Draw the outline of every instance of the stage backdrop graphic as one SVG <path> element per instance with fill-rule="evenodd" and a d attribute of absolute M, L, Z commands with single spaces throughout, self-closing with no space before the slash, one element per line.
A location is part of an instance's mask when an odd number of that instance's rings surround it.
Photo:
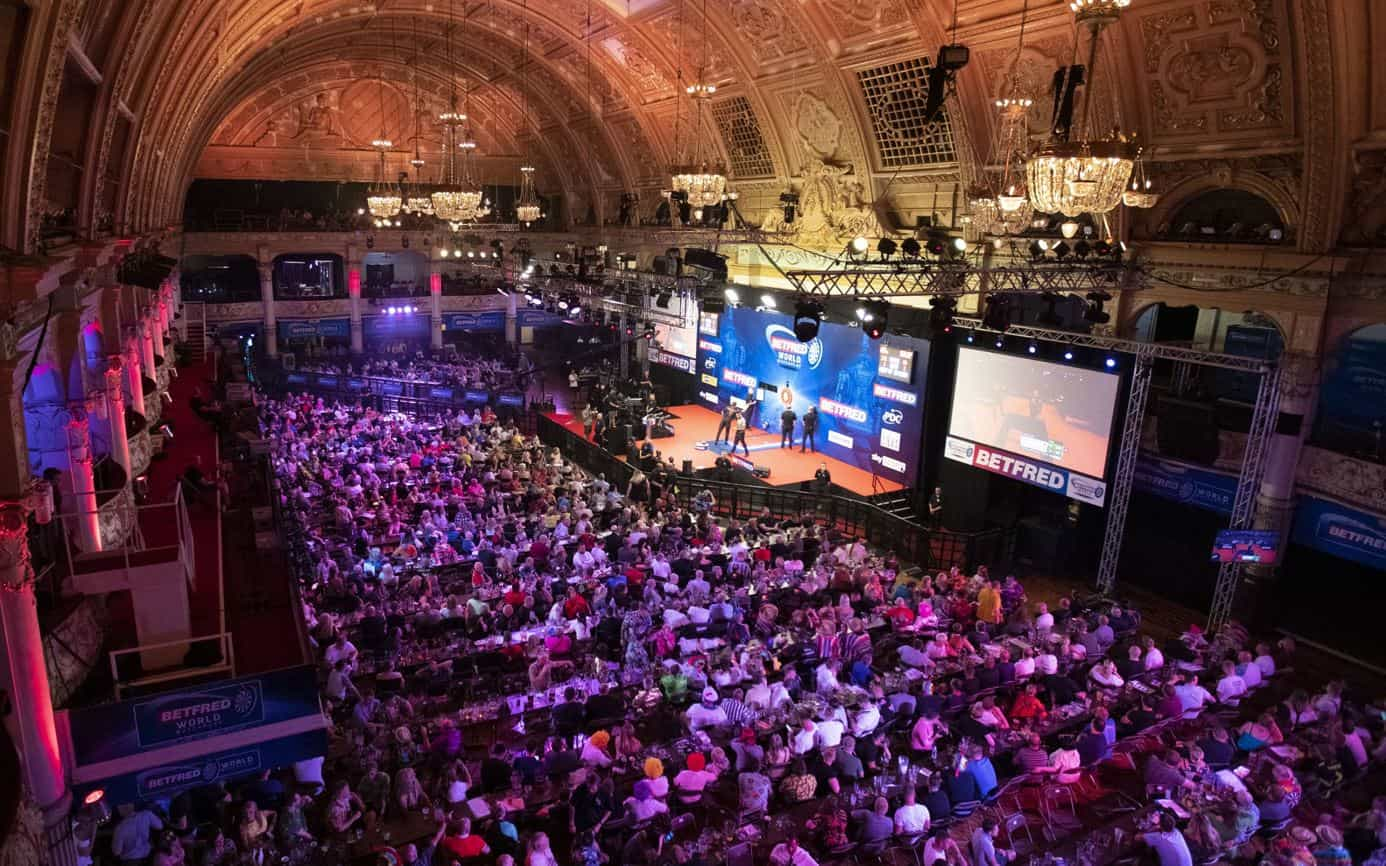
<path fill-rule="evenodd" d="M 1105 474 L 1111 423 L 1120 380 L 1117 375 L 1084 368 L 960 346 L 945 457 L 1048 489 L 1091 504 L 1102 504 L 1105 498 Z"/>
<path fill-rule="evenodd" d="M 783 406 L 790 405 L 800 419 L 795 426 L 795 443 L 802 441 L 802 419 L 810 405 L 818 406 L 819 422 L 815 439 L 819 452 L 906 486 L 914 486 L 922 434 L 929 341 L 892 335 L 875 342 L 860 329 L 834 323 L 822 323 L 818 337 L 805 344 L 794 336 L 789 315 L 734 307 L 719 316 L 705 315 L 700 324 L 698 342 L 699 403 L 716 410 L 734 402 L 739 406 L 752 391 L 761 399 L 750 420 L 753 426 L 779 434 Z M 881 349 L 887 350 L 886 375 L 881 375 Z"/>

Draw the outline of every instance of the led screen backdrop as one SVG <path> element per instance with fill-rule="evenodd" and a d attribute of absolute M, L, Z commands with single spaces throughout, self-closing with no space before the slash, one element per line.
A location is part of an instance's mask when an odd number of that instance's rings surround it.
<path fill-rule="evenodd" d="M 785 314 L 734 307 L 719 316 L 703 316 L 698 341 L 699 403 L 715 410 L 754 393 L 761 399 L 751 418 L 752 425 L 778 434 L 783 406 L 790 405 L 801 420 L 810 405 L 818 406 L 817 448 L 826 455 L 847 462 L 908 487 L 915 484 L 923 423 L 928 341 L 891 335 L 874 342 L 861 329 L 824 322 L 816 339 L 804 344 L 794 336 L 791 318 Z M 912 385 L 879 376 L 880 350 L 883 345 L 906 357 L 913 352 Z M 801 427 L 796 423 L 795 440 L 800 441 Z"/>
<path fill-rule="evenodd" d="M 945 457 L 1061 493 L 1084 502 L 1101 505 L 1105 498 L 1104 479 L 1112 417 L 1120 381 L 1117 375 L 1084 368 L 960 346 Z"/>

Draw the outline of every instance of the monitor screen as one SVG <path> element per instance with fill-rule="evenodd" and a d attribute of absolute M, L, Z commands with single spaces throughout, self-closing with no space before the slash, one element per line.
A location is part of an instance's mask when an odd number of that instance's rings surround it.
<path fill-rule="evenodd" d="M 699 318 L 699 333 L 706 336 L 715 337 L 719 336 L 719 326 L 720 314 L 708 312 L 701 312 Z"/>
<path fill-rule="evenodd" d="M 403 390 L 403 385 L 400 381 L 394 380 L 379 380 L 377 387 L 380 394 L 392 396 L 398 396 L 402 394 Z"/>
<path fill-rule="evenodd" d="M 362 378 L 349 378 L 347 381 L 347 386 L 350 390 L 357 391 L 365 391 L 368 387 L 368 383 L 366 379 Z"/>
<path fill-rule="evenodd" d="M 441 387 L 435 386 L 430 388 L 429 394 L 432 399 L 449 401 L 453 399 L 454 390 L 449 387 Z"/>
<path fill-rule="evenodd" d="M 489 399 L 489 393 L 485 391 L 471 390 L 465 391 L 465 401 L 472 403 L 486 403 Z"/>
<path fill-rule="evenodd" d="M 1275 564 L 1277 557 L 1279 542 L 1278 534 L 1273 531 L 1225 529 L 1217 533 L 1211 558 L 1212 562 L 1224 563 L 1237 562 L 1267 564 Z"/>
<path fill-rule="evenodd" d="M 1037 461 L 1095 479 L 1105 477 L 1111 424 L 1120 381 L 1117 374 L 967 347 L 960 347 L 949 430 L 951 437 L 1006 452 L 1023 460 Z"/>
<path fill-rule="evenodd" d="M 338 384 L 338 377 L 334 376 L 323 375 L 318 377 L 318 385 L 325 388 L 336 388 Z"/>
<path fill-rule="evenodd" d="M 912 383 L 915 352 L 914 348 L 898 345 L 883 344 L 879 347 L 877 376 L 906 384 Z"/>
<path fill-rule="evenodd" d="M 690 326 L 675 326 L 663 323 L 655 323 L 654 328 L 654 338 L 660 349 L 667 353 L 690 359 L 697 357 L 697 332 L 695 328 Z"/>
<path fill-rule="evenodd" d="M 511 407 L 522 407 L 524 400 L 522 394 L 514 393 L 516 394 L 501 394 L 497 401 L 499 405 Z"/>

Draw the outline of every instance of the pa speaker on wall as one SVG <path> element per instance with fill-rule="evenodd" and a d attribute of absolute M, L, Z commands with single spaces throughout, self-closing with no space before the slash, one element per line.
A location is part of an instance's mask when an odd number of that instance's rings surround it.
<path fill-rule="evenodd" d="M 705 272 L 709 278 L 725 280 L 727 272 L 726 256 L 705 249 L 695 248 L 688 248 L 684 254 L 684 265 Z"/>
<path fill-rule="evenodd" d="M 1190 461 L 1204 465 L 1213 465 L 1219 454 L 1218 428 L 1212 404 L 1174 398 L 1162 397 L 1159 402 L 1157 418 L 1157 445 L 1162 456 Z"/>

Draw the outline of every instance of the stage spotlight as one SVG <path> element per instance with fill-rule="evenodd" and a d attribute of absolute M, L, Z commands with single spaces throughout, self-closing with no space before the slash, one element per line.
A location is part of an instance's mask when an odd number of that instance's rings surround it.
<path fill-rule="evenodd" d="M 566 300 L 560 299 L 557 304 L 558 310 L 565 311 L 569 309 L 569 305 Z"/>
<path fill-rule="evenodd" d="M 793 327 L 796 337 L 802 342 L 809 342 L 817 337 L 824 309 L 820 303 L 810 300 L 802 300 L 796 304 Z"/>
<path fill-rule="evenodd" d="M 1117 365 L 1117 360 L 1113 357 L 1107 357 L 1105 361 L 1105 365 L 1107 369 L 1114 369 Z"/>
<path fill-rule="evenodd" d="M 1112 246 L 1108 241 L 1100 240 L 1094 244 L 1094 252 L 1099 256 L 1103 256 L 1104 257 L 1110 255 L 1112 251 Z"/>
<path fill-rule="evenodd" d="M 942 296 L 935 296 L 930 303 L 930 325 L 932 333 L 937 336 L 951 332 L 951 328 L 956 310 L 956 300 L 950 297 Z"/>
<path fill-rule="evenodd" d="M 975 340 L 975 335 L 973 331 L 969 331 L 966 335 L 965 339 L 968 344 L 973 344 Z"/>
<path fill-rule="evenodd" d="M 1076 221 L 1068 220 L 1060 224 L 1060 230 L 1063 237 L 1067 239 L 1072 239 L 1077 235 L 1080 227 Z"/>
<path fill-rule="evenodd" d="M 850 249 L 853 255 L 862 255 L 866 253 L 869 247 L 867 239 L 863 236 L 855 236 L 850 243 Z"/>
<path fill-rule="evenodd" d="M 1060 241 L 1052 247 L 1052 249 L 1055 255 L 1059 260 L 1065 260 L 1071 251 L 1071 249 L 1065 241 Z"/>
<path fill-rule="evenodd" d="M 727 302 L 734 304 L 738 304 L 740 301 L 740 297 L 738 291 L 730 286 L 724 289 L 724 295 Z"/>
<path fill-rule="evenodd" d="M 897 251 L 898 247 L 897 242 L 889 238 L 881 238 L 878 243 L 877 250 L 880 253 L 883 260 L 888 259 Z"/>
<path fill-rule="evenodd" d="M 1000 349 L 1004 347 L 1004 339 L 999 337 L 994 342 L 995 348 Z"/>
<path fill-rule="evenodd" d="M 1092 249 L 1090 244 L 1085 240 L 1079 240 L 1074 246 L 1074 254 L 1079 259 L 1086 259 Z"/>
<path fill-rule="evenodd" d="M 952 245 L 955 252 L 962 253 L 966 251 L 967 245 L 965 238 L 959 236 L 953 238 Z"/>
<path fill-rule="evenodd" d="M 930 254 L 939 257 L 943 256 L 949 245 L 950 239 L 946 233 L 937 229 L 932 229 L 927 233 L 925 247 Z"/>
<path fill-rule="evenodd" d="M 1035 355 L 1038 351 L 1038 347 L 1036 343 L 1032 341 L 1027 345 L 1027 353 L 1031 355 Z"/>
<path fill-rule="evenodd" d="M 774 310 L 776 309 L 776 303 L 774 297 L 768 293 L 761 296 L 761 305 L 767 309 Z"/>
<path fill-rule="evenodd" d="M 1043 258 L 1048 248 L 1047 242 L 1042 239 L 1031 241 L 1028 248 L 1032 259 L 1038 260 Z"/>
<path fill-rule="evenodd" d="M 887 328 L 890 307 L 889 303 L 883 300 L 865 302 L 860 312 L 864 312 L 863 328 L 870 339 L 877 340 L 883 336 Z"/>
<path fill-rule="evenodd" d="M 916 238 L 910 237 L 903 241 L 901 248 L 905 256 L 911 258 L 917 258 L 920 254 L 921 250 L 921 246 L 919 242 Z"/>
<path fill-rule="evenodd" d="M 1083 316 L 1084 320 L 1093 324 L 1105 324 L 1110 322 L 1110 314 L 1104 310 L 1104 304 L 1111 300 L 1112 296 L 1103 290 L 1087 293 L 1086 298 L 1088 302 L 1085 308 Z"/>
<path fill-rule="evenodd" d="M 1074 358 L 1074 353 L 1070 350 L 1066 350 L 1063 355 L 1064 361 L 1072 361 Z"/>
<path fill-rule="evenodd" d="M 983 317 L 983 324 L 990 329 L 1003 332 L 1008 329 L 1011 321 L 1011 303 L 1008 297 L 998 294 L 994 294 L 986 297 L 986 307 Z"/>

